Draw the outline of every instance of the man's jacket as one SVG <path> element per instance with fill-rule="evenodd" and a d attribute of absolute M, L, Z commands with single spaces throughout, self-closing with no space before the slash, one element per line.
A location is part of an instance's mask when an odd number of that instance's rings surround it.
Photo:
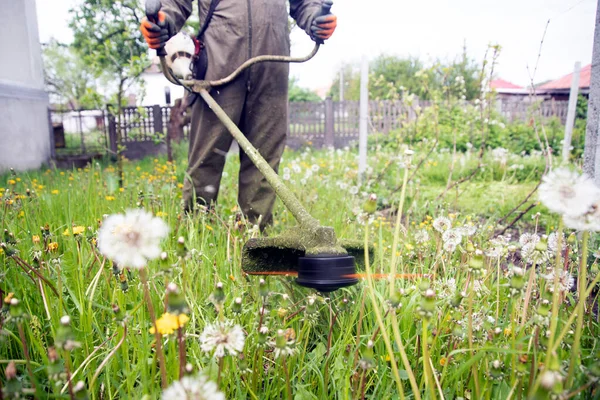
<path fill-rule="evenodd" d="M 289 33 L 286 0 L 220 0 L 211 19 L 210 24 L 203 38 L 205 43 L 209 61 L 206 76 L 207 80 L 219 79 L 228 75 L 249 58 L 260 55 L 290 55 Z M 317 16 L 321 8 L 322 0 L 289 0 L 290 14 L 301 28 L 310 34 L 310 29 L 313 18 Z M 162 11 L 166 13 L 175 24 L 178 32 L 192 12 L 193 0 L 162 0 Z M 199 0 L 200 25 L 202 25 L 212 0 Z"/>

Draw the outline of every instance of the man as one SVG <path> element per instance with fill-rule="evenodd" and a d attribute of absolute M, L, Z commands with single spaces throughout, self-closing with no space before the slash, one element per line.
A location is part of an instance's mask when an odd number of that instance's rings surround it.
<path fill-rule="evenodd" d="M 246 60 L 259 55 L 290 55 L 290 48 L 287 13 L 285 0 L 221 0 L 217 4 L 209 26 L 202 38 L 208 55 L 207 80 L 214 80 L 227 76 Z M 289 64 L 267 62 L 254 65 L 230 84 L 213 89 L 211 93 L 215 99 L 276 172 L 284 149 L 287 130 L 287 109 Z M 217 198 L 226 155 L 232 142 L 232 137 L 215 115 L 201 99 L 194 103 L 192 112 L 187 177 L 184 184 L 183 197 L 188 211 L 197 203 L 210 206 Z M 253 223 L 260 223 L 261 229 L 271 224 L 275 194 L 266 180 L 245 154 L 240 150 L 240 165 L 238 202 L 245 216 Z M 169 38 L 179 31 L 192 11 L 192 0 L 163 0 L 158 25 L 143 19 L 141 29 L 150 47 L 155 49 L 163 46 Z M 291 16 L 312 38 L 326 40 L 333 34 L 337 24 L 337 18 L 332 14 L 320 16 L 322 0 L 289 0 Z M 210 6 L 211 0 L 199 0 L 199 9 L 202 25 Z"/>

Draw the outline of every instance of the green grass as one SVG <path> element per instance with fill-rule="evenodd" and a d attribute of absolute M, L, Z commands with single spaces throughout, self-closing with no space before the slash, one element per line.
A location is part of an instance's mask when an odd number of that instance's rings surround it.
<path fill-rule="evenodd" d="M 172 230 L 162 246 L 169 259 L 148 264 L 150 295 L 158 317 L 164 312 L 166 283 L 177 283 L 189 307 L 189 321 L 185 327 L 186 362 L 215 381 L 228 398 L 286 398 L 288 383 L 295 399 L 420 398 L 438 397 L 491 399 L 502 398 L 550 398 L 550 392 L 572 393 L 581 388 L 580 398 L 597 396 L 599 324 L 593 296 L 583 320 L 581 345 L 575 364 L 570 364 L 573 335 L 568 332 L 549 358 L 541 314 L 548 284 L 539 274 L 545 271 L 542 265 L 534 275 L 531 298 L 526 308 L 524 291 L 512 297 L 513 280 L 508 274 L 511 264 L 526 267 L 521 259 L 517 234 L 525 231 L 546 234 L 558 226 L 558 218 L 536 204 L 511 231 L 515 234 L 499 259 L 478 256 L 474 249 L 489 250 L 491 238 L 502 229 L 498 220 L 516 205 L 536 186 L 545 164 L 542 158 L 511 156 L 505 166 L 485 155 L 483 171 L 439 197 L 448 184 L 453 155 L 433 152 L 408 184 L 400 234 L 394 235 L 403 172 L 396 150 L 373 150 L 367 177 L 358 183 L 356 151 L 321 151 L 285 152 L 279 176 L 289 173 L 289 184 L 311 213 L 323 223 L 334 227 L 338 237 L 370 240 L 376 248 L 371 267 L 375 272 L 390 272 L 392 255 L 397 254 L 397 272 L 435 274 L 433 278 L 397 279 L 395 285 L 400 291 L 390 295 L 388 280 L 375 280 L 373 293 L 364 283 L 325 295 L 294 285 L 292 278 L 266 277 L 266 290 L 256 277 L 245 276 L 239 267 L 242 244 L 257 232 L 250 227 L 235 229 L 238 157 L 229 157 L 215 214 L 190 217 L 180 214 L 181 190 L 185 165 L 183 153 L 172 166 L 160 158 L 126 163 L 125 189 L 119 190 L 114 166 L 97 163 L 83 170 L 62 171 L 52 170 L 21 173 L 0 178 L 2 205 L 0 216 L 7 246 L 0 255 L 0 289 L 4 297 L 13 292 L 26 319 L 19 323 L 18 309 L 5 304 L 0 317 L 0 371 L 15 359 L 19 386 L 30 390 L 35 383 L 38 398 L 71 398 L 65 376 L 51 373 L 69 371 L 73 382 L 83 381 L 91 399 L 160 398 L 161 382 L 152 327 L 138 272 L 125 270 L 120 276 L 95 248 L 95 237 L 104 216 L 140 206 L 163 218 Z M 241 357 L 226 356 L 221 363 L 200 349 L 199 337 L 206 325 L 223 318 L 235 321 L 248 335 Z M 476 224 L 478 232 L 451 253 L 443 251 L 440 235 L 430 227 L 437 216 L 450 216 L 453 226 Z M 295 336 L 295 354 L 283 361 L 274 358 L 273 345 L 261 345 L 260 326 L 268 326 L 271 341 L 280 328 Z M 53 365 L 47 353 L 63 335 L 59 320 L 64 315 L 70 315 L 72 334 L 81 347 L 59 353 Z M 180 361 L 176 335 L 167 335 L 162 341 L 169 384 L 178 379 Z M 563 292 L 554 332 L 575 330 L 577 323 L 566 324 L 578 301 L 576 291 Z M 469 176 L 478 161 L 474 155 L 458 155 L 450 182 Z M 277 201 L 272 235 L 294 225 L 293 217 Z M 569 243 L 568 270 L 576 276 L 582 250 L 581 238 Z M 367 226 L 361 209 L 368 193 L 378 194 L 378 212 Z M 545 370 L 559 371 L 566 380 L 550 390 L 538 384 Z M 222 306 L 215 307 L 210 298 L 218 282 L 222 282 L 225 296 Z M 19 267 L 12 251 L 51 284 L 40 283 L 40 277 Z M 383 332 L 390 338 L 391 353 L 385 344 L 374 313 L 378 309 L 383 318 Z M 590 256 L 588 283 L 598 275 L 596 260 Z M 63 234 L 72 226 L 84 226 L 86 231 L 78 237 Z M 424 228 L 431 238 L 420 245 L 414 235 Z M 400 345 L 405 349 L 412 373 L 401 360 Z M 234 312 L 234 298 L 242 298 L 242 312 Z M 34 383 L 29 375 L 24 347 L 28 349 Z M 3 389 L 15 383 L 0 374 Z M 422 337 L 426 337 L 428 360 L 423 358 Z M 426 155 L 426 150 L 416 152 L 413 165 Z M 426 377 L 424 362 L 430 362 L 434 371 Z M 598 248 L 598 238 L 590 240 L 590 253 Z M 436 291 L 433 300 L 426 296 L 427 287 Z M 45 239 L 39 228 L 47 225 L 49 230 Z M 58 243 L 56 251 L 48 251 L 48 243 Z M 390 310 L 389 301 L 399 302 L 399 308 Z M 185 252 L 177 242 L 180 235 L 185 241 Z M 393 372 L 391 359 L 397 361 L 398 375 Z M 422 325 L 424 309 L 432 314 Z M 25 343 L 21 342 L 18 326 L 22 325 Z M 418 388 L 414 393 L 409 377 L 413 378 Z M 397 376 L 404 394 L 398 391 Z M 391 324 L 399 328 L 397 337 Z"/>

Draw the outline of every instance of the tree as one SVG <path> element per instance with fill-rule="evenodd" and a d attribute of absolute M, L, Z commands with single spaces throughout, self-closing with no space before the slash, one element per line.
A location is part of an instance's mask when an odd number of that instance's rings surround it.
<path fill-rule="evenodd" d="M 341 71 L 337 73 L 332 84 L 328 94 L 334 101 L 340 101 L 340 74 L 343 73 L 344 93 L 344 100 L 358 101 L 360 97 L 360 75 L 358 71 L 358 66 L 347 64 L 343 66 Z"/>
<path fill-rule="evenodd" d="M 403 58 L 384 54 L 371 61 L 369 67 L 369 98 L 376 100 L 394 100 L 401 99 L 404 95 L 413 94 L 422 99 L 429 99 L 433 91 L 439 91 L 451 96 L 460 97 L 464 95 L 467 100 L 477 98 L 480 92 L 481 69 L 473 59 L 469 58 L 465 46 L 461 55 L 450 61 L 439 60 L 429 65 L 414 57 Z M 360 95 L 360 75 L 357 70 L 357 66 L 347 65 L 343 67 L 344 79 L 344 100 L 358 100 Z M 339 100 L 339 91 L 340 73 L 338 73 L 331 85 L 329 94 L 335 100 Z"/>
<path fill-rule="evenodd" d="M 419 60 L 412 57 L 403 59 L 393 56 L 381 55 L 370 63 L 369 94 L 370 98 L 377 100 L 391 100 L 401 98 L 404 93 L 411 93 L 416 95 L 420 98 L 427 98 L 427 93 L 426 89 L 422 84 L 420 79 L 416 79 L 416 74 L 424 69 L 423 63 Z"/>
<path fill-rule="evenodd" d="M 98 93 L 94 75 L 90 72 L 82 59 L 74 48 L 68 45 L 62 44 L 55 40 L 52 40 L 43 46 L 44 74 L 46 90 L 50 95 L 51 103 L 56 105 L 69 107 L 70 109 L 89 108 L 98 108 L 102 106 L 104 102 L 103 96 Z"/>
<path fill-rule="evenodd" d="M 295 77 L 290 77 L 289 82 L 288 94 L 288 98 L 290 102 L 318 102 L 322 100 L 317 94 L 309 89 L 305 88 L 299 86 Z"/>
<path fill-rule="evenodd" d="M 119 175 L 119 184 L 123 186 L 122 153 L 123 149 L 121 135 L 121 112 L 124 101 L 124 94 L 126 90 L 139 81 L 139 77 L 150 64 L 148 49 L 139 30 L 141 19 L 144 13 L 138 0 L 83 0 L 79 6 L 71 10 L 72 17 L 69 25 L 72 29 L 74 34 L 73 46 L 81 56 L 87 67 L 95 77 L 105 76 L 116 90 L 117 138 L 117 167 Z"/>

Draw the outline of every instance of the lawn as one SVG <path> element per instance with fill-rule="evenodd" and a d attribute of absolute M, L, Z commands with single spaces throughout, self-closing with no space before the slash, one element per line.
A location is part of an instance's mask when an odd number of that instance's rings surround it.
<path fill-rule="evenodd" d="M 180 213 L 186 155 L 180 153 L 173 164 L 162 158 L 125 162 L 125 186 L 120 189 L 114 166 L 100 162 L 78 170 L 45 170 L 0 176 L 1 219 L 4 232 L 0 261 L 0 289 L 3 301 L 0 323 L 0 380 L 6 398 L 19 395 L 53 398 L 177 398 L 176 390 L 201 391 L 201 399 L 236 398 L 340 399 L 511 398 L 592 398 L 598 395 L 600 329 L 597 308 L 599 237 L 564 229 L 558 216 L 539 204 L 535 194 L 519 208 L 528 211 L 510 227 L 518 212 L 503 220 L 537 185 L 546 165 L 542 155 L 518 155 L 488 151 L 481 160 L 475 152 L 432 151 L 419 144 L 411 157 L 401 149 L 372 146 L 366 174 L 359 180 L 356 149 L 286 151 L 279 173 L 315 218 L 334 228 L 338 237 L 368 241 L 376 249 L 359 284 L 330 293 L 319 293 L 296 285 L 290 277 L 260 277 L 245 275 L 240 267 L 243 242 L 262 233 L 239 218 L 237 203 L 237 156 L 229 156 L 215 211 L 193 216 Z M 98 233 L 107 215 L 123 213 L 129 209 L 144 209 L 164 221 L 170 230 L 161 244 L 163 253 L 140 270 L 115 266 L 98 248 Z M 271 234 L 277 234 L 296 223 L 278 200 Z M 377 194 L 377 211 L 367 214 L 363 207 L 370 194 Z M 594 294 L 580 302 L 582 289 Z M 558 270 L 561 279 L 548 278 Z M 509 236 L 498 236 L 507 227 Z"/>

